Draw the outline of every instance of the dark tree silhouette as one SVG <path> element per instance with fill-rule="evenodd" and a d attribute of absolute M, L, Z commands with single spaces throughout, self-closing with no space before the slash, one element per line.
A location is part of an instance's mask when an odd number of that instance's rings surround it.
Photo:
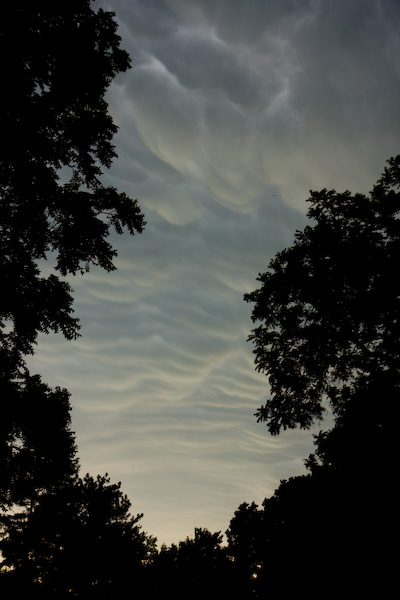
<path fill-rule="evenodd" d="M 376 483 L 373 472 L 366 477 L 366 470 L 345 473 L 328 468 L 319 468 L 311 473 L 282 481 L 273 495 L 264 501 L 262 510 L 255 505 L 242 504 L 236 512 L 227 531 L 229 555 L 233 557 L 237 596 L 247 600 L 271 597 L 290 598 L 302 595 L 327 598 L 348 597 L 388 597 L 397 584 L 397 568 L 395 546 L 397 535 L 397 496 L 392 498 L 386 494 L 387 486 L 374 489 Z"/>
<path fill-rule="evenodd" d="M 37 375 L 31 376 L 26 366 L 26 355 L 32 353 L 39 333 L 60 332 L 68 339 L 74 339 L 80 330 L 78 320 L 73 314 L 71 288 L 65 277 L 70 274 L 85 273 L 92 264 L 111 271 L 116 253 L 109 240 L 110 232 L 141 233 L 145 222 L 136 201 L 101 182 L 102 174 L 116 156 L 111 140 L 117 129 L 108 111 L 105 94 L 114 77 L 130 68 L 129 55 L 121 48 L 113 13 L 93 9 L 91 0 L 72 0 L 61 4 L 44 1 L 16 0 L 3 6 L 0 24 L 0 56 L 4 88 L 0 98 L 0 124 L 2 139 L 0 150 L 0 395 L 2 406 L 0 429 L 0 500 L 1 550 L 3 557 L 0 580 L 4 596 L 32 596 L 36 586 L 40 597 L 121 597 L 128 573 L 144 560 L 154 542 L 138 529 L 139 514 L 135 519 L 128 515 L 129 501 L 106 477 L 78 479 L 75 440 L 70 428 L 70 410 L 68 392 L 60 389 L 50 390 Z"/>
<path fill-rule="evenodd" d="M 396 276 L 400 254 L 400 155 L 388 161 L 388 166 L 368 197 L 362 194 L 338 193 L 331 191 L 311 192 L 309 215 L 312 223 L 301 232 L 297 232 L 293 246 L 282 251 L 271 261 L 267 272 L 258 277 L 262 287 L 244 297 L 254 304 L 252 319 L 262 323 L 252 331 L 249 339 L 254 343 L 257 369 L 269 377 L 271 397 L 257 413 L 258 420 L 265 421 L 272 434 L 297 425 L 306 429 L 323 414 L 322 400 L 326 394 L 335 415 L 341 415 L 358 386 L 374 379 L 375 375 L 387 370 L 398 373 L 400 352 L 400 279 Z"/>
<path fill-rule="evenodd" d="M 7 521 L 7 534 L 1 546 L 6 566 L 12 567 L 12 571 L 3 573 L 3 582 L 35 591 L 41 597 L 64 598 L 122 598 L 133 591 L 140 598 L 144 593 L 144 568 L 155 549 L 155 539 L 142 532 L 139 522 L 143 515 L 130 516 L 130 502 L 120 489 L 120 484 L 111 484 L 107 475 L 94 478 L 88 475 L 83 479 L 78 478 L 43 495 L 33 511 L 22 516 L 17 515 Z"/>
<path fill-rule="evenodd" d="M 2 561 L 0 565 L 0 595 L 6 597 L 11 594 L 31 595 L 34 578 L 34 570 L 17 568 L 31 551 L 31 547 L 25 546 L 21 543 L 29 528 L 30 522 L 46 497 L 71 484 L 76 479 L 78 466 L 76 451 L 75 437 L 70 430 L 70 408 L 68 391 L 57 388 L 51 391 L 38 375 L 32 376 L 26 374 L 23 379 L 16 381 L 0 378 L 0 397 L 4 399 L 0 429 L 0 549 Z M 20 539 L 15 543 L 16 531 Z M 32 566 L 34 557 L 30 556 Z M 44 544 L 43 536 L 40 543 Z"/>
<path fill-rule="evenodd" d="M 341 482 L 330 476 L 321 476 L 299 476 L 282 482 L 272 497 L 264 501 L 263 528 L 265 534 L 257 583 L 258 594 L 266 590 L 272 595 L 281 595 L 288 598 L 296 594 L 303 594 L 318 589 L 322 595 L 328 598 L 355 593 L 363 575 L 363 563 L 360 553 L 361 544 L 359 536 L 364 523 L 360 513 L 350 493 Z"/>
<path fill-rule="evenodd" d="M 178 600 L 190 600 L 208 598 L 217 600 L 221 598 L 238 598 L 236 584 L 234 564 L 227 555 L 226 549 L 222 547 L 222 536 L 220 532 L 212 533 L 208 530 L 203 528 L 195 528 L 193 539 L 188 537 L 177 545 L 173 544 L 169 547 L 163 546 L 155 557 L 150 571 L 151 575 L 149 588 L 151 592 L 149 597 L 153 599 L 172 597 Z"/>
<path fill-rule="evenodd" d="M 0 304 L 0 356 L 2 363 L 14 368 L 23 362 L 23 356 L 32 351 L 38 332 L 61 331 L 69 340 L 77 336 L 79 327 L 78 321 L 72 314 L 71 287 L 61 278 L 69 273 L 82 273 L 92 264 L 111 271 L 116 252 L 107 239 L 112 228 L 119 234 L 126 228 L 131 234 L 142 231 L 144 222 L 137 203 L 111 187 L 105 187 L 101 182 L 102 169 L 109 167 L 115 155 L 111 140 L 116 130 L 104 98 L 107 88 L 117 74 L 127 70 L 130 65 L 128 54 L 121 49 L 113 13 L 92 10 L 90 0 L 72 0 L 63 4 L 40 1 L 16 0 L 3 6 L 0 27 L 0 50 L 3 80 L 6 84 L 0 99 L 0 127 L 2 134 L 0 153 L 0 278 L 2 285 Z M 49 258 L 54 262 L 55 272 L 48 274 L 41 269 L 41 261 Z"/>
<path fill-rule="evenodd" d="M 372 382 L 367 378 L 358 381 L 358 387 L 353 396 L 348 399 L 346 411 L 336 418 L 334 427 L 328 431 L 321 431 L 315 438 L 315 451 L 305 463 L 311 472 L 315 472 L 322 468 L 329 469 L 339 473 L 361 473 L 365 476 L 372 472 L 375 479 L 388 484 L 397 468 L 398 447 L 397 436 L 400 413 L 399 399 L 400 395 L 400 383 L 397 372 L 387 370 L 376 374 Z"/>
<path fill-rule="evenodd" d="M 334 417 L 334 427 L 315 436 L 315 451 L 306 461 L 310 474 L 281 482 L 273 497 L 264 501 L 261 543 L 258 558 L 260 566 L 255 583 L 255 597 L 264 597 L 268 593 L 285 597 L 309 592 L 311 586 L 322 591 L 325 598 L 341 595 L 386 597 L 396 584 L 396 565 L 393 550 L 398 528 L 397 489 L 398 450 L 396 441 L 399 418 L 400 363 L 399 338 L 400 281 L 397 275 L 397 266 L 400 256 L 400 155 L 389 160 L 382 176 L 368 196 L 324 190 L 311 193 L 310 225 L 297 234 L 293 246 L 282 251 L 271 262 L 267 272 L 259 276 L 262 286 L 244 298 L 254 303 L 253 320 L 262 322 L 249 337 L 254 342 L 257 370 L 268 374 L 272 396 L 257 414 L 258 420 L 266 422 L 271 434 L 298 426 L 306 428 L 323 415 L 323 399 L 328 398 Z M 244 547 L 251 548 L 243 535 Z"/>
<path fill-rule="evenodd" d="M 230 525 L 226 533 L 228 544 L 228 554 L 234 560 L 235 570 L 236 588 L 239 593 L 238 595 L 244 600 L 254 598 L 257 586 L 257 582 L 259 571 L 263 561 L 263 551 L 265 543 L 265 537 L 263 517 L 263 513 L 253 501 L 251 505 L 244 503 L 239 506 L 231 520 Z"/>
<path fill-rule="evenodd" d="M 37 376 L 26 376 L 23 382 L 8 381 L 0 380 L 0 396 L 8 400 L 3 407 L 0 428 L 0 509 L 7 510 L 16 505 L 31 510 L 44 492 L 65 484 L 76 475 L 77 467 L 75 438 L 70 429 L 70 405 L 68 392 L 59 388 L 52 390 Z"/>

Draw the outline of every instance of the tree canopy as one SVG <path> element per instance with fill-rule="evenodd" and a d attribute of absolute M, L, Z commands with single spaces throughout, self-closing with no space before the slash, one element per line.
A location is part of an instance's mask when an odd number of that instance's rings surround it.
<path fill-rule="evenodd" d="M 91 0 L 73 0 L 61 4 L 44 1 L 16 0 L 3 6 L 0 24 L 0 56 L 4 86 L 0 99 L 0 125 L 3 139 L 0 148 L 0 396 L 2 404 L 0 431 L 0 584 L 5 595 L 33 596 L 36 591 L 43 597 L 81 597 L 115 597 L 134 572 L 136 579 L 154 543 L 138 526 L 141 515 L 130 517 L 128 498 L 106 477 L 79 479 L 76 443 L 71 427 L 69 392 L 61 388 L 50 389 L 39 376 L 29 374 L 25 357 L 32 352 L 39 333 L 60 332 L 69 340 L 78 336 L 79 322 L 73 313 L 72 289 L 64 277 L 87 271 L 93 265 L 111 271 L 116 252 L 109 240 L 111 232 L 141 233 L 145 223 L 136 200 L 102 183 L 103 172 L 116 156 L 111 140 L 117 130 L 104 97 L 112 80 L 130 67 L 129 55 L 121 48 L 114 13 L 93 9 Z"/>
<path fill-rule="evenodd" d="M 60 4 L 41 1 L 17 0 L 3 7 L 0 28 L 0 50 L 4 87 L 0 100 L 0 124 L 2 135 L 0 154 L 0 248 L 2 256 L 0 271 L 2 290 L 0 301 L 0 339 L 2 364 L 16 365 L 23 363 L 23 355 L 31 352 L 39 332 L 61 331 L 69 340 L 78 335 L 79 323 L 73 315 L 71 289 L 61 276 L 83 272 L 94 264 L 111 271 L 116 253 L 108 239 L 111 228 L 120 234 L 125 228 L 131 234 L 143 231 L 144 220 L 136 201 L 101 182 L 102 169 L 109 167 L 115 155 L 111 140 L 117 129 L 108 110 L 105 94 L 114 77 L 130 67 L 129 55 L 121 48 L 113 13 L 92 9 L 90 0 L 74 0 Z M 56 271 L 44 274 L 40 261 L 50 258 Z"/>
<path fill-rule="evenodd" d="M 65 483 L 75 476 L 77 468 L 75 436 L 70 429 L 71 421 L 69 395 L 67 390 L 58 388 L 51 390 L 38 375 L 32 376 L 27 375 L 22 382 L 0 380 L 0 395 L 3 400 L 0 434 L 0 509 L 9 509 L 16 505 L 32 508 L 42 493 Z"/>
<path fill-rule="evenodd" d="M 244 296 L 247 301 L 254 303 L 252 320 L 260 323 L 248 337 L 254 344 L 256 368 L 269 377 L 271 396 L 257 412 L 258 420 L 266 423 L 270 432 L 277 435 L 282 428 L 307 427 L 324 414 L 323 400 L 327 398 L 336 417 L 343 412 L 358 386 L 374 379 L 378 374 L 389 370 L 395 378 L 399 375 L 400 341 L 400 279 L 396 276 L 400 251 L 400 155 L 389 160 L 382 176 L 368 195 L 324 190 L 311 193 L 308 215 L 311 222 L 303 231 L 296 231 L 294 244 L 278 253 L 269 265 L 269 269 L 258 277 L 262 287 Z"/>
<path fill-rule="evenodd" d="M 11 582 L 18 591 L 22 583 L 31 593 L 36 592 L 42 597 L 61 598 L 67 597 L 88 598 L 110 598 L 123 597 L 132 586 L 139 596 L 143 594 L 144 566 L 155 549 L 155 540 L 142 531 L 139 522 L 143 515 L 130 516 L 130 502 L 120 489 L 120 484 L 111 484 L 108 475 L 94 477 L 87 475 L 82 479 L 77 477 L 69 482 L 43 495 L 33 511 L 27 514 L 15 514 L 5 522 L 6 533 L 0 546 L 4 558 L 3 566 L 13 567 L 10 571 L 5 571 L 1 582 Z"/>
<path fill-rule="evenodd" d="M 215 600 L 222 598 L 244 598 L 241 594 L 237 594 L 237 580 L 235 572 L 235 566 L 228 556 L 225 548 L 221 547 L 222 541 L 221 532 L 212 533 L 206 528 L 195 528 L 193 538 L 188 537 L 177 545 L 173 544 L 169 547 L 163 545 L 158 553 L 154 556 L 150 570 L 151 579 L 148 586 L 150 596 L 155 599 L 169 597 L 173 597 L 179 600 L 201 599 L 205 597 Z"/>

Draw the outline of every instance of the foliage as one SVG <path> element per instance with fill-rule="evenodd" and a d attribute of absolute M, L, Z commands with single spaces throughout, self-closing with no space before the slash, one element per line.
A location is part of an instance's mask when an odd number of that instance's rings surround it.
<path fill-rule="evenodd" d="M 116 253 L 109 240 L 111 233 L 141 233 L 145 222 L 136 201 L 101 182 L 103 170 L 108 168 L 116 155 L 111 140 L 117 129 L 108 110 L 105 94 L 112 80 L 130 67 L 129 55 L 121 48 L 113 13 L 93 9 L 91 0 L 71 0 L 62 4 L 27 0 L 16 0 L 3 6 L 0 27 L 0 50 L 4 89 L 0 99 L 0 123 L 2 134 L 0 153 L 0 391 L 2 410 L 0 429 L 0 547 L 3 558 L 0 580 L 3 595 L 54 597 L 123 597 L 122 588 L 133 570 L 136 577 L 154 546 L 154 540 L 139 530 L 140 515 L 129 516 L 129 501 L 107 477 L 79 479 L 74 435 L 70 430 L 70 408 L 68 391 L 57 388 L 51 391 L 38 375 L 31 376 L 26 366 L 26 355 L 32 353 L 39 333 L 60 332 L 69 340 L 78 336 L 79 323 L 73 314 L 72 290 L 65 276 L 86 272 L 92 265 L 111 271 Z"/>
<path fill-rule="evenodd" d="M 0 377 L 0 396 L 8 400 L 3 407 L 0 428 L 0 509 L 10 509 L 14 504 L 28 508 L 34 505 L 45 491 L 65 483 L 76 474 L 77 467 L 75 438 L 70 429 L 70 410 L 69 395 L 67 391 L 59 388 L 52 390 L 42 382 L 39 376 L 30 376 L 26 374 L 21 381 L 11 381 Z"/>
<path fill-rule="evenodd" d="M 241 541 L 241 553 L 259 564 L 254 591 L 256 597 L 308 593 L 311 585 L 317 589 L 327 589 L 330 598 L 345 593 L 359 597 L 368 595 L 387 596 L 395 584 L 396 572 L 393 550 L 394 537 L 393 528 L 397 520 L 397 478 L 398 451 L 396 441 L 399 416 L 400 357 L 399 336 L 400 285 L 396 270 L 400 254 L 400 156 L 391 159 L 369 196 L 331 191 L 311 192 L 309 216 L 312 223 L 296 235 L 294 244 L 281 252 L 271 261 L 267 272 L 259 276 L 261 288 L 245 296 L 246 300 L 254 303 L 253 320 L 262 322 L 249 336 L 254 343 L 257 369 L 267 374 L 271 387 L 271 399 L 257 412 L 258 420 L 265 421 L 271 434 L 299 425 L 306 428 L 323 415 L 323 401 L 328 398 L 334 417 L 334 427 L 315 436 L 315 452 L 306 460 L 309 474 L 283 481 L 272 497 L 264 501 L 262 517 L 256 507 L 241 506 L 231 523 L 234 532 L 245 532 L 232 539 Z M 251 529 L 251 514 L 261 520 L 260 537 L 249 536 Z"/>
<path fill-rule="evenodd" d="M 3 7 L 0 29 L 0 51 L 5 89 L 0 99 L 0 124 L 2 135 L 0 154 L 0 249 L 2 256 L 0 271 L 2 290 L 0 301 L 0 327 L 1 361 L 10 363 L 10 368 L 23 363 L 23 356 L 32 351 L 38 332 L 60 331 L 70 340 L 78 335 L 79 322 L 72 314 L 72 298 L 70 285 L 60 277 L 70 274 L 83 273 L 92 264 L 111 271 L 116 252 L 107 239 L 112 228 L 119 234 L 126 228 L 131 234 L 142 231 L 144 222 L 137 203 L 115 189 L 101 184 L 102 169 L 109 167 L 116 154 L 110 140 L 117 129 L 108 111 L 104 95 L 113 78 L 130 67 L 128 54 L 121 49 L 113 13 L 92 10 L 90 0 L 74 0 L 61 4 L 40 1 L 17 0 Z M 43 273 L 43 260 L 52 258 L 56 271 Z"/>
<path fill-rule="evenodd" d="M 283 428 L 308 427 L 323 415 L 323 398 L 328 398 L 335 415 L 343 414 L 350 398 L 361 383 L 374 378 L 377 373 L 387 370 L 398 371 L 400 352 L 400 280 L 396 275 L 400 251 L 400 156 L 388 160 L 389 164 L 369 196 L 324 190 L 311 193 L 308 215 L 313 222 L 301 232 L 297 231 L 294 244 L 281 252 L 270 262 L 268 271 L 258 276 L 262 286 L 244 297 L 254 304 L 252 319 L 262 323 L 252 331 L 249 338 L 254 344 L 256 368 L 270 377 L 271 397 L 257 412 L 258 420 L 266 422 L 271 433 L 276 435 Z"/>
<path fill-rule="evenodd" d="M 185 600 L 200 599 L 205 597 L 216 600 L 224 597 L 235 598 L 235 573 L 233 564 L 222 545 L 222 536 L 220 532 L 212 533 L 208 530 L 203 528 L 195 528 L 193 539 L 188 537 L 177 545 L 173 543 L 170 547 L 162 546 L 158 554 L 154 558 L 151 568 L 150 597 L 155 599 L 169 597 L 173 597 L 179 600 Z"/>
<path fill-rule="evenodd" d="M 130 586 L 134 574 L 136 591 L 140 590 L 140 581 L 146 561 L 154 551 L 155 540 L 142 531 L 139 522 L 143 515 L 130 516 L 130 502 L 120 489 L 120 484 L 111 484 L 107 475 L 94 478 L 88 475 L 82 479 L 78 478 L 43 495 L 32 513 L 10 517 L 7 522 L 7 535 L 3 541 L 1 549 L 5 558 L 4 567 L 12 566 L 14 578 L 31 583 L 38 593 L 55 597 L 73 596 L 80 598 L 109 598 L 120 597 Z"/>
<path fill-rule="evenodd" d="M 398 400 L 400 393 L 400 383 L 397 372 L 387 370 L 376 374 L 372 382 L 367 378 L 359 381 L 358 388 L 352 397 L 348 399 L 346 411 L 336 418 L 334 427 L 330 430 L 321 432 L 315 436 L 315 452 L 306 460 L 306 465 L 311 472 L 316 472 L 321 468 L 343 473 L 349 473 L 354 478 L 362 474 L 366 477 L 373 472 L 375 484 L 387 487 L 397 469 L 398 459 L 397 435 L 400 409 Z"/>
<path fill-rule="evenodd" d="M 346 472 L 320 468 L 312 473 L 282 481 L 271 497 L 265 499 L 261 509 L 255 503 L 241 505 L 232 519 L 228 531 L 228 553 L 234 557 L 235 575 L 239 579 L 236 585 L 241 591 L 238 597 L 249 600 L 270 597 L 290 598 L 303 595 L 322 595 L 328 598 L 335 598 L 339 596 L 364 597 L 372 594 L 378 597 L 386 597 L 397 583 L 396 555 L 393 551 L 396 535 L 393 527 L 396 522 L 397 498 L 394 486 L 383 478 L 371 484 L 371 474 L 362 469 L 360 473 L 352 468 Z M 391 489 L 393 497 L 381 492 Z"/>
<path fill-rule="evenodd" d="M 236 579 L 236 587 L 240 592 L 240 596 L 243 600 L 255 597 L 257 581 L 263 558 L 263 551 L 265 543 L 265 535 L 263 519 L 263 513 L 253 501 L 250 505 L 246 503 L 241 504 L 235 512 L 228 529 L 226 533 L 228 544 L 228 555 L 234 560 Z"/>

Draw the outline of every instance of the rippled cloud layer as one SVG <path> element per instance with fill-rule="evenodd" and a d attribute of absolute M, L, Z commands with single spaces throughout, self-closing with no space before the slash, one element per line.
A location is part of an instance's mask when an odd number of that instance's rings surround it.
<path fill-rule="evenodd" d="M 399 152 L 398 102 L 400 81 L 399 10 L 396 1 L 292 0 L 285 2 L 209 0 L 118 0 L 100 3 L 117 14 L 124 46 L 132 56 L 133 69 L 116 80 L 109 92 L 110 108 L 120 129 L 115 139 L 118 158 L 105 179 L 139 201 L 149 225 L 139 238 L 116 237 L 118 271 L 108 274 L 95 270 L 72 281 L 76 296 L 76 311 L 82 322 L 82 338 L 71 344 L 57 337 L 42 338 L 33 365 L 53 385 L 66 386 L 72 393 L 73 419 L 83 471 L 109 473 L 113 480 L 120 480 L 136 511 L 144 512 L 144 526 L 162 542 L 175 542 L 191 534 L 195 525 L 223 531 L 241 501 L 260 501 L 277 487 L 280 479 L 303 472 L 303 460 L 312 449 L 312 433 L 295 431 L 272 439 L 252 415 L 268 395 L 267 381 L 254 371 L 251 346 L 245 342 L 251 328 L 250 307 L 243 302 L 243 294 L 257 286 L 256 278 L 276 252 L 291 243 L 295 230 L 304 226 L 308 190 L 323 187 L 369 191 L 388 157 Z"/>

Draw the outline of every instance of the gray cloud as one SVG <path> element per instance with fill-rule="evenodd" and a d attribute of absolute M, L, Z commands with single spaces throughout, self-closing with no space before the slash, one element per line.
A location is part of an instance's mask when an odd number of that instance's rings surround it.
<path fill-rule="evenodd" d="M 101 3 L 117 12 L 124 44 L 133 57 L 133 69 L 114 83 L 109 94 L 110 107 L 120 128 L 115 140 L 119 157 L 104 180 L 139 200 L 149 225 L 139 238 L 115 237 L 118 271 L 108 274 L 95 270 L 71 281 L 76 293 L 76 310 L 82 322 L 82 338 L 69 344 L 55 335 L 41 339 L 33 366 L 52 385 L 63 385 L 72 391 L 73 416 L 83 471 L 109 472 L 112 478 L 121 481 L 136 510 L 145 513 L 144 526 L 162 542 L 175 542 L 191 534 L 195 525 L 224 530 L 238 505 L 244 501 L 260 501 L 277 487 L 279 479 L 304 472 L 303 460 L 312 449 L 312 433 L 295 431 L 271 440 L 252 415 L 268 393 L 265 379 L 254 371 L 251 347 L 247 342 L 251 308 L 243 302 L 243 293 L 257 286 L 256 277 L 275 253 L 292 242 L 295 229 L 304 227 L 307 190 L 323 187 L 369 191 L 381 171 L 386 157 L 398 153 L 399 127 L 397 100 L 400 82 L 398 25 L 400 12 L 396 2 L 292 1 L 283 3 L 260 1 L 123 0 Z"/>

